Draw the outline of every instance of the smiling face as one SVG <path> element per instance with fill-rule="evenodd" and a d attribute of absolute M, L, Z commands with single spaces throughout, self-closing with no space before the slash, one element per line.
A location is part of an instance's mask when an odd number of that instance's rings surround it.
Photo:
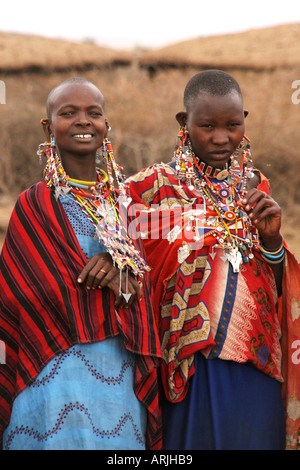
<path fill-rule="evenodd" d="M 242 140 L 245 130 L 245 123 L 244 121 L 246 113 L 243 109 L 243 104 L 241 96 L 237 92 L 233 91 L 223 96 L 216 96 L 202 91 L 188 107 L 187 112 L 183 113 L 178 113 L 177 118 L 181 125 L 186 125 L 189 135 L 194 153 L 204 162 L 214 167 L 220 168 L 224 167 Z"/>
<path fill-rule="evenodd" d="M 95 157 L 96 150 L 101 146 L 106 135 L 108 126 L 104 114 L 104 99 L 101 93 L 93 84 L 73 82 L 62 85 L 53 91 L 49 103 L 49 118 L 47 121 L 47 130 L 54 135 L 57 149 L 62 160 L 77 157 L 90 156 Z"/>

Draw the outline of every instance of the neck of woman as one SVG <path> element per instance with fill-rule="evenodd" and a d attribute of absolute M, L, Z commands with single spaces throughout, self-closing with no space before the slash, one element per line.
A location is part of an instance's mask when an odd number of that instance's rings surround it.
<path fill-rule="evenodd" d="M 64 169 L 66 173 L 69 177 L 77 180 L 88 181 L 97 181 L 97 174 L 95 162 L 95 156 L 84 157 L 82 156 L 74 156 L 72 155 L 67 157 L 64 156 L 60 157 Z"/>

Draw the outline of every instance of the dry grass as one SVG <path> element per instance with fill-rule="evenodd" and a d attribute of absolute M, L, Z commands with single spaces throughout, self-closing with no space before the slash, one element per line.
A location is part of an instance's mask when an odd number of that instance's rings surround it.
<path fill-rule="evenodd" d="M 76 43 L 59 39 L 49 39 L 42 37 L 30 35 L 24 35 L 5 33 L 0 33 L 0 70 L 8 72 L 28 69 L 41 70 L 66 69 L 72 67 L 83 68 L 90 65 L 99 66 L 110 65 L 116 63 L 122 63 L 127 64 L 131 62 L 131 57 L 129 53 L 114 50 L 97 46 L 91 42 Z"/>
<path fill-rule="evenodd" d="M 271 70 L 278 67 L 283 68 L 297 65 L 300 66 L 300 24 L 292 24 L 290 25 L 284 25 L 271 28 L 252 30 L 241 33 L 229 34 L 221 36 L 203 37 L 186 41 L 157 50 L 145 53 L 141 59 L 141 63 L 145 66 L 151 65 L 154 66 L 159 65 L 164 66 L 168 65 L 181 66 L 190 65 L 200 67 L 213 67 L 237 69 L 267 70 Z"/>

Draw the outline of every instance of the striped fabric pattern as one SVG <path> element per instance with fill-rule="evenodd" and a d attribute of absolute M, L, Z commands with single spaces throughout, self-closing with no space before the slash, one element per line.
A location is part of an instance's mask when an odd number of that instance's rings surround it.
<path fill-rule="evenodd" d="M 115 309 L 113 294 L 109 289 L 87 291 L 84 285 L 78 284 L 77 277 L 87 262 L 61 204 L 56 199 L 44 182 L 39 182 L 20 195 L 11 217 L 0 260 L 0 339 L 5 344 L 6 354 L 6 363 L 0 365 L 0 438 L 9 421 L 13 400 L 38 374 L 45 365 L 57 354 L 75 344 L 99 341 L 121 334 L 122 338 L 127 349 L 137 354 L 135 378 L 135 389 L 139 400 L 145 404 L 148 412 L 148 448 L 159 449 L 161 445 L 161 429 L 158 396 L 157 370 L 161 355 L 159 341 L 152 308 L 150 275 L 146 274 L 143 285 L 143 297 L 140 303 L 135 302 L 130 309 Z M 136 240 L 137 248 L 143 250 L 138 240 Z"/>

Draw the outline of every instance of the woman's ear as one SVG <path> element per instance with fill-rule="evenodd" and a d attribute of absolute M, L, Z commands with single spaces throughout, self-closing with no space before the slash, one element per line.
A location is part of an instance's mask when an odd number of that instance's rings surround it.
<path fill-rule="evenodd" d="M 187 113 L 183 111 L 176 113 L 176 119 L 180 125 L 181 127 L 182 125 L 182 127 L 186 125 L 187 119 Z"/>
<path fill-rule="evenodd" d="M 104 137 L 106 138 L 108 133 L 111 129 L 111 128 L 107 120 L 105 118 L 106 129 L 107 129 Z"/>
<path fill-rule="evenodd" d="M 51 128 L 51 123 L 50 119 L 46 118 L 48 119 L 42 119 L 41 122 L 43 129 L 44 132 L 48 141 L 50 141 L 51 135 L 53 134 Z"/>

